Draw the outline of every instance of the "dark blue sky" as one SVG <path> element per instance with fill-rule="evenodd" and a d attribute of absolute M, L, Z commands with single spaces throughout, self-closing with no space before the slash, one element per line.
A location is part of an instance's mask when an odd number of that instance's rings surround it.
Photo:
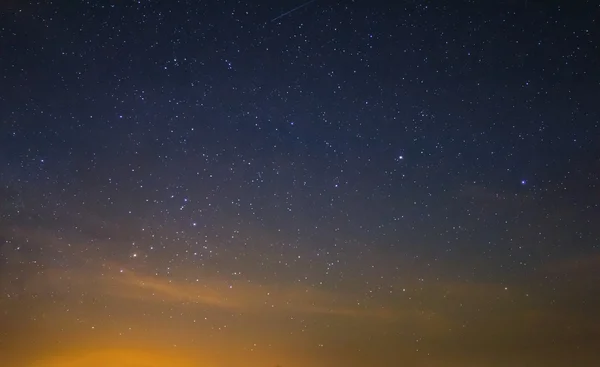
<path fill-rule="evenodd" d="M 85 349 L 86 342 L 98 348 L 130 348 L 133 341 L 197 348 L 199 343 L 245 355 L 228 361 L 209 353 L 216 366 L 247 360 L 253 365 L 359 365 L 404 360 L 412 365 L 451 366 L 493 360 L 514 365 L 561 365 L 573 351 L 582 351 L 580 365 L 591 365 L 600 335 L 595 309 L 598 305 L 600 166 L 598 4 L 581 1 L 571 5 L 537 1 L 491 3 L 480 1 L 436 2 L 318 1 L 308 2 L 61 2 L 46 4 L 4 2 L 0 7 L 0 287 L 0 326 L 0 351 L 29 349 L 26 335 L 40 335 L 34 354 L 45 360 L 73 337 L 83 341 L 66 354 Z M 266 310 L 248 301 L 263 297 L 261 289 L 283 294 Z M 128 322 L 146 332 L 113 340 Z M 33 366 L 29 360 L 10 352 L 14 365 Z M 201 314 L 213 321 L 190 327 Z M 255 339 L 265 347 L 253 358 Z M 318 296 L 290 296 L 315 291 Z M 176 313 L 183 324 L 171 321 Z"/>

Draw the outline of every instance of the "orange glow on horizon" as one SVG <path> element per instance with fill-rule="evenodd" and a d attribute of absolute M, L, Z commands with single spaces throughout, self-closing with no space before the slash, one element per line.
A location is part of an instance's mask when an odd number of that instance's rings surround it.
<path fill-rule="evenodd" d="M 28 367 L 136 367 L 213 367 L 213 364 L 205 363 L 198 364 L 198 361 L 194 361 L 190 358 L 184 357 L 185 353 L 177 353 L 147 349 L 99 349 L 85 352 L 74 350 L 59 356 L 52 356 L 30 364 Z"/>

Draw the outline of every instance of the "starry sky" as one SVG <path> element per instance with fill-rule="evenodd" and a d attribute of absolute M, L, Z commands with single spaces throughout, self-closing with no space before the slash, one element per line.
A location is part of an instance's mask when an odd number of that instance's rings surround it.
<path fill-rule="evenodd" d="M 594 366 L 600 357 L 600 133 L 598 102 L 600 95 L 599 5 L 593 1 L 369 1 L 365 0 L 261 1 L 1 1 L 0 7 L 0 365 L 17 367 L 189 367 L 536 366 Z"/>

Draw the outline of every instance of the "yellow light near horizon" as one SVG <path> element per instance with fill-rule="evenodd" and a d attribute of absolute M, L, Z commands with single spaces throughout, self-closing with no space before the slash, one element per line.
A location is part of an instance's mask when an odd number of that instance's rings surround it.
<path fill-rule="evenodd" d="M 83 352 L 74 351 L 65 355 L 56 356 L 33 363 L 28 367 L 104 367 L 108 366 L 113 367 L 198 367 L 199 365 L 175 353 L 158 352 L 154 350 L 128 349 L 106 349 L 104 350 L 99 350 Z M 212 367 L 209 365 L 200 365 L 202 367 Z"/>

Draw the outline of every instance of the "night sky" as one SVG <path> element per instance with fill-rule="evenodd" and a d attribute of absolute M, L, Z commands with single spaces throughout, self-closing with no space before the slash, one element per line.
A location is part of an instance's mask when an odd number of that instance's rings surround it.
<path fill-rule="evenodd" d="M 600 359 L 600 205 L 600 7 L 596 1 L 371 1 L 367 0 L 259 1 L 27 1 L 0 2 L 0 365 L 14 367 L 356 367 L 371 366 L 466 367 L 597 366 Z"/>

